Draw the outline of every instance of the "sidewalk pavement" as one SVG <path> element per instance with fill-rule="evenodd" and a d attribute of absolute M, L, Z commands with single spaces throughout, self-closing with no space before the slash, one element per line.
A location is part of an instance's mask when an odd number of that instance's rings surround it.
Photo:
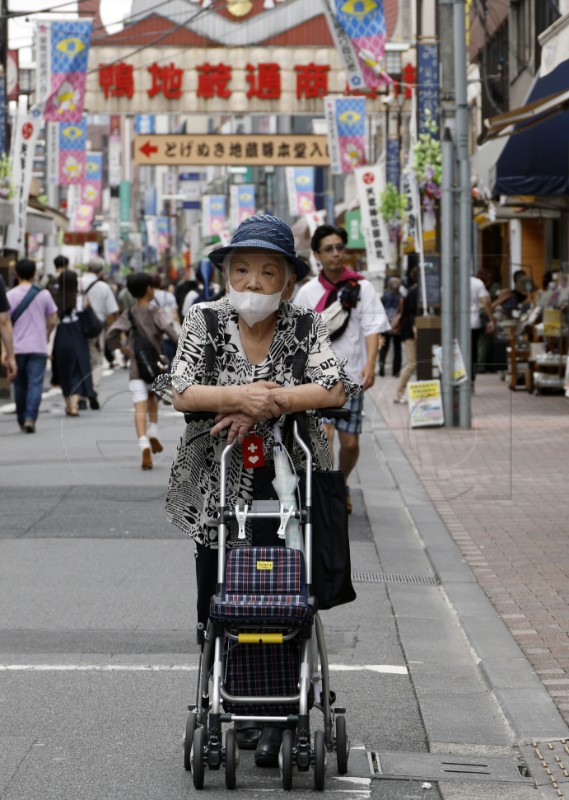
<path fill-rule="evenodd" d="M 567 445 L 569 430 L 569 400 L 559 395 L 533 395 L 523 391 L 511 391 L 495 374 L 478 375 L 472 402 L 472 429 L 450 428 L 410 429 L 407 406 L 394 404 L 395 381 L 389 378 L 379 379 L 369 393 L 376 411 L 372 416 L 372 429 L 384 423 L 393 434 L 477 581 L 565 719 L 569 723 L 569 557 L 568 536 L 569 452 Z"/>

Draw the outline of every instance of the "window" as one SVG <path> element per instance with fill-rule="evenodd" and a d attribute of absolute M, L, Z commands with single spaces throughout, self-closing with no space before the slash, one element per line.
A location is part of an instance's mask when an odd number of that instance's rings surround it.
<path fill-rule="evenodd" d="M 536 37 L 552 25 L 561 15 L 559 8 L 559 4 L 558 0 L 542 0 L 537 4 L 536 11 Z M 538 40 L 536 43 L 536 66 L 539 67 L 541 60 L 541 47 Z"/>
<path fill-rule="evenodd" d="M 511 10 L 512 18 L 512 38 L 511 42 L 512 56 L 512 77 L 514 78 L 521 72 L 527 69 L 533 70 L 533 57 L 535 36 L 532 15 L 532 0 L 512 0 Z M 547 0 L 540 0 L 540 2 L 547 2 Z"/>

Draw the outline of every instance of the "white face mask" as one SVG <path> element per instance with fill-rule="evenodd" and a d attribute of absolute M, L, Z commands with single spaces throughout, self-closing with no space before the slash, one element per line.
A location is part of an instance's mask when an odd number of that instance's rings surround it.
<path fill-rule="evenodd" d="M 278 310 L 284 289 L 282 291 L 269 295 L 248 291 L 241 292 L 234 289 L 229 282 L 229 300 L 232 306 L 250 327 L 257 323 L 262 321 Z"/>

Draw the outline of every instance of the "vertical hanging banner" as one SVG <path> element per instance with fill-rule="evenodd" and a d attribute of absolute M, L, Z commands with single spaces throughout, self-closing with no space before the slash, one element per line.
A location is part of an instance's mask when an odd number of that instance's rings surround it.
<path fill-rule="evenodd" d="M 36 26 L 37 67 L 36 72 L 36 87 L 38 102 L 45 103 L 44 115 L 46 120 L 60 122 L 80 122 L 82 117 L 85 91 L 86 75 L 92 28 L 92 20 L 67 20 L 65 21 L 40 21 Z"/>
<path fill-rule="evenodd" d="M 362 225 L 365 239 L 368 265 L 368 270 L 385 274 L 386 266 L 389 256 L 388 252 L 389 240 L 387 226 L 380 212 L 380 195 L 385 187 L 384 168 L 381 163 L 373 166 L 359 167 L 354 170 L 358 197 L 360 202 Z"/>
<path fill-rule="evenodd" d="M 72 221 L 71 229 L 76 232 L 88 232 L 91 228 L 94 215 L 94 209 L 92 205 L 80 203 L 77 207 L 73 216 Z"/>
<path fill-rule="evenodd" d="M 38 102 L 45 104 L 44 117 L 51 122 L 80 122 L 83 114 L 83 104 L 85 97 L 85 85 L 93 20 L 67 20 L 46 22 L 42 20 L 36 24 L 36 43 L 37 53 L 36 86 Z"/>
<path fill-rule="evenodd" d="M 10 156 L 12 168 L 11 181 L 16 188 L 16 193 L 13 201 L 15 222 L 7 226 L 5 248 L 23 254 L 25 234 L 28 199 L 32 176 L 33 162 L 36 142 L 42 125 L 42 106 L 34 106 L 28 113 L 18 113 L 13 130 L 12 144 Z"/>
<path fill-rule="evenodd" d="M 58 175 L 60 185 L 82 184 L 85 174 L 87 127 L 86 117 L 77 123 L 63 123 L 59 124 L 58 149 Z"/>
<path fill-rule="evenodd" d="M 439 79 L 438 75 L 439 63 L 439 51 L 437 42 L 417 42 L 417 71 L 418 91 L 417 96 L 418 118 L 418 126 L 419 134 L 430 132 L 425 125 L 429 118 L 435 121 L 438 130 L 439 124 Z"/>
<path fill-rule="evenodd" d="M 328 96 L 324 99 L 325 105 L 325 114 L 328 131 L 329 148 L 331 163 L 331 172 L 335 174 L 348 173 L 367 162 L 365 142 L 366 124 L 366 109 L 364 97 L 340 97 Z"/>
<path fill-rule="evenodd" d="M 162 253 L 166 251 L 170 248 L 170 221 L 168 217 L 157 217 L 156 220 L 157 248 L 158 253 Z"/>
<path fill-rule="evenodd" d="M 286 167 L 286 179 L 289 204 L 289 211 L 292 216 L 300 217 L 305 214 L 312 214 L 315 210 L 315 172 L 314 167 Z"/>
<path fill-rule="evenodd" d="M 256 214 L 256 201 L 255 186 L 251 184 L 244 184 L 239 186 L 238 195 L 238 225 L 247 218 Z"/>
<path fill-rule="evenodd" d="M 202 237 L 219 236 L 221 231 L 226 227 L 226 200 L 224 195 L 207 195 L 202 198 Z"/>
<path fill-rule="evenodd" d="M 99 209 L 101 205 L 102 177 L 102 153 L 98 152 L 89 152 L 86 156 L 84 178 L 81 195 L 82 202 L 91 205 L 95 211 Z"/>
<path fill-rule="evenodd" d="M 385 52 L 386 30 L 383 0 L 335 0 L 335 11 L 338 22 L 352 42 L 353 47 L 358 58 L 365 83 L 368 87 L 373 88 L 392 83 L 392 81 L 382 66 Z"/>
<path fill-rule="evenodd" d="M 334 0 L 322 0 L 327 21 L 337 50 L 342 60 L 349 88 L 352 90 L 360 90 L 366 86 L 360 62 L 358 58 L 352 41 L 342 26 L 335 12 L 335 4 Z"/>

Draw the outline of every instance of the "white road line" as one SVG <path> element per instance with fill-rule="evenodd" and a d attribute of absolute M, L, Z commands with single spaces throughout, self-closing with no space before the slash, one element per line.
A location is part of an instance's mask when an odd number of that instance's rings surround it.
<path fill-rule="evenodd" d="M 0 664 L 0 672 L 106 672 L 197 672 L 197 665 L 137 664 Z M 408 675 L 407 667 L 386 665 L 351 665 L 329 664 L 330 672 L 357 672 L 366 671 L 384 674 Z"/>

